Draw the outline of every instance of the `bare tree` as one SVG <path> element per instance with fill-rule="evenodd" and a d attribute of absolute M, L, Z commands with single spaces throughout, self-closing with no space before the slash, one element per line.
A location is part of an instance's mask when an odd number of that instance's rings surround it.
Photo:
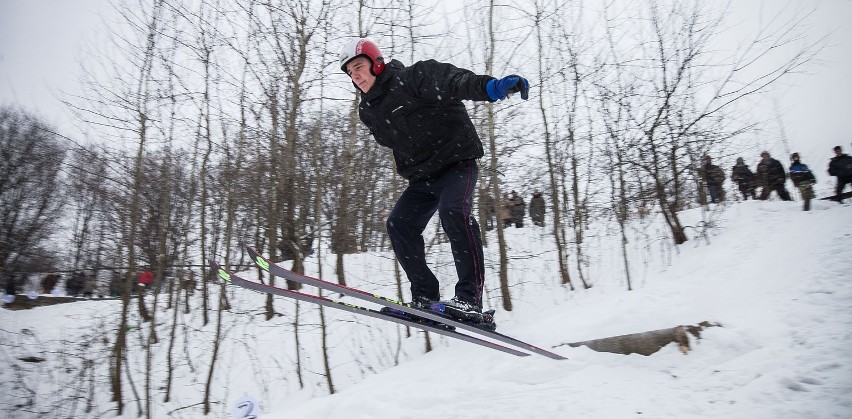
<path fill-rule="evenodd" d="M 66 166 L 68 195 L 69 201 L 73 210 L 74 224 L 72 232 L 73 252 L 73 269 L 90 266 L 92 255 L 99 259 L 103 253 L 105 225 L 102 220 L 106 207 L 103 203 L 107 201 L 106 189 L 102 184 L 107 181 L 107 174 L 108 166 L 102 153 L 92 146 L 73 150 L 70 161 Z"/>
<path fill-rule="evenodd" d="M 538 78 L 541 82 L 542 91 L 537 98 L 542 119 L 544 132 L 544 148 L 549 180 L 549 195 L 553 216 L 552 231 L 557 251 L 561 284 L 567 284 L 573 291 L 574 287 L 569 271 L 566 233 L 563 221 L 559 174 L 556 139 L 551 126 L 549 115 L 559 109 L 552 109 L 551 103 L 546 100 L 545 90 L 546 82 L 554 78 L 556 74 L 548 74 L 546 69 L 553 68 L 551 63 L 546 61 L 548 57 L 545 48 L 548 43 L 545 23 L 549 21 L 548 16 L 556 12 L 552 10 L 549 11 L 538 4 L 534 18 L 536 35 L 538 64 Z M 575 106 L 576 104 L 576 89 L 573 96 Z M 569 139 L 572 134 L 569 130 Z"/>
<path fill-rule="evenodd" d="M 498 141 L 496 127 L 496 118 L 494 106 L 489 104 L 486 108 L 485 127 L 488 144 L 489 167 L 491 174 L 490 188 L 492 197 L 496 201 L 502 196 L 500 183 L 497 176 L 499 167 L 498 158 L 500 152 L 497 145 Z M 496 223 L 498 242 L 499 264 L 499 279 L 502 307 L 509 312 L 513 308 L 508 276 L 508 264 L 507 245 L 504 230 L 504 224 L 499 216 Z M 494 0 L 490 0 L 487 7 L 487 42 L 486 73 L 493 75 L 497 41 L 494 24 L 496 8 Z"/>
<path fill-rule="evenodd" d="M 153 77 L 157 63 L 157 50 L 162 22 L 163 2 L 156 0 L 151 3 L 140 4 L 138 8 L 129 6 L 116 8 L 119 20 L 111 38 L 116 48 L 112 51 L 120 51 L 128 55 L 121 57 L 104 55 L 110 62 L 102 63 L 112 71 L 112 79 L 100 83 L 92 72 L 88 96 L 80 99 L 88 101 L 87 105 L 72 105 L 78 112 L 82 120 L 103 128 L 105 137 L 116 135 L 120 138 L 130 138 L 135 144 L 135 155 L 130 162 L 132 174 L 130 182 L 121 185 L 128 188 L 115 196 L 120 199 L 127 198 L 117 221 L 127 250 L 127 275 L 122 293 L 122 307 L 117 334 L 111 357 L 111 379 L 113 400 L 117 403 L 117 412 L 120 416 L 124 411 L 122 376 L 126 370 L 127 326 L 131 282 L 138 259 L 136 248 L 140 215 L 141 187 L 145 150 L 154 135 L 156 104 L 157 99 L 152 90 Z M 140 315 L 145 319 L 149 318 L 145 305 L 140 297 L 139 306 Z"/>
<path fill-rule="evenodd" d="M 8 272 L 14 272 L 20 263 L 41 253 L 40 248 L 53 233 L 65 198 L 59 192 L 59 175 L 65 156 L 65 148 L 46 124 L 33 116 L 9 107 L 0 107 L 0 266 Z"/>

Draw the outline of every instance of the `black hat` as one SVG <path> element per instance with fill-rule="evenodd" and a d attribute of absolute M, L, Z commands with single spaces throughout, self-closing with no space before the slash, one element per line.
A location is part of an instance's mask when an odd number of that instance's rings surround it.
<path fill-rule="evenodd" d="M 791 154 L 791 160 L 796 160 L 800 158 L 799 153 L 795 152 Z"/>
<path fill-rule="evenodd" d="M 842 151 L 841 145 L 840 147 L 839 145 L 834 147 L 834 151 Z"/>

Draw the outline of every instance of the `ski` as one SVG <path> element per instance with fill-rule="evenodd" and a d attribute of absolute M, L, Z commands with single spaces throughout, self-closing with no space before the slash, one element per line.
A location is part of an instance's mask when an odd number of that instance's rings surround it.
<path fill-rule="evenodd" d="M 561 360 L 567 359 L 566 357 L 492 330 L 479 327 L 436 312 L 412 307 L 408 304 L 368 292 L 296 273 L 271 262 L 251 247 L 247 247 L 250 257 L 260 268 L 272 275 L 303 284 L 312 286 L 379 305 L 411 315 L 441 323 L 478 334 L 498 341 L 502 343 L 526 350 L 552 359 Z"/>
<path fill-rule="evenodd" d="M 847 199 L 852 198 L 852 191 L 847 191 L 838 195 L 834 195 L 821 198 L 818 199 L 823 200 L 828 200 L 837 201 L 840 199 Z"/>
<path fill-rule="evenodd" d="M 271 294 L 320 305 L 353 313 L 389 321 L 408 326 L 432 332 L 517 356 L 529 356 L 530 354 L 450 329 L 448 325 L 423 323 L 412 319 L 333 300 L 323 297 L 264 284 L 245 279 L 234 273 L 229 271 L 213 260 L 208 260 L 209 264 L 214 270 L 219 278 L 230 284 L 262 293 Z"/>

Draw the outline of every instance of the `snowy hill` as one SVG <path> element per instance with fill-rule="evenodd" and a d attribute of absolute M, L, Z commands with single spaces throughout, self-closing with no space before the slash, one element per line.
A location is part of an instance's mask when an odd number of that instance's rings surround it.
<path fill-rule="evenodd" d="M 852 416 L 852 299 L 852 270 L 852 207 L 821 203 L 813 212 L 801 212 L 799 202 L 746 202 L 733 205 L 723 215 L 718 232 L 707 245 L 685 245 L 666 270 L 651 274 L 640 289 L 630 292 L 595 289 L 547 296 L 553 289 L 525 299 L 545 301 L 541 309 L 522 304 L 501 330 L 546 345 L 642 331 L 707 320 L 721 323 L 724 327 L 707 329 L 693 351 L 683 356 L 673 344 L 650 357 L 597 353 L 585 348 L 559 350 L 571 360 L 559 362 L 539 357 L 520 359 L 456 343 L 374 376 L 334 396 L 316 398 L 299 404 L 287 399 L 268 407 L 272 417 L 324 418 L 416 418 L 439 417 L 492 418 L 627 418 L 847 418 Z"/>
<path fill-rule="evenodd" d="M 214 399 L 220 400 L 210 417 L 229 417 L 235 402 L 246 393 L 261 402 L 262 418 L 675 418 L 852 418 L 852 257 L 852 206 L 819 201 L 812 212 L 802 212 L 799 202 L 746 202 L 713 209 L 711 233 L 674 249 L 665 240 L 631 243 L 634 291 L 626 291 L 619 254 L 609 244 L 611 236 L 600 232 L 589 241 L 591 289 L 570 291 L 556 284 L 554 254 L 540 228 L 508 229 L 515 310 L 497 312 L 499 330 L 542 347 L 709 321 L 723 326 L 706 329 L 687 356 L 671 345 L 650 356 L 609 354 L 565 346 L 553 349 L 571 359 L 556 361 L 538 356 L 519 358 L 450 339 L 432 336 L 433 351 L 424 355 L 422 333 L 406 339 L 400 327 L 328 309 L 332 372 L 337 393 L 329 396 L 322 377 L 315 306 L 301 305 L 301 351 L 305 388 L 300 390 L 294 373 L 293 302 L 276 298 L 276 308 L 284 315 L 267 322 L 260 315 L 263 296 L 250 291 L 232 290 L 232 310 L 223 320 L 226 329 L 223 352 L 218 359 Z M 72 341 L 111 325 L 116 302 L 96 301 L 17 311 L 0 310 L 8 360 L 23 354 L 47 354 L 45 342 Z M 183 330 L 177 338 L 181 362 L 175 367 L 178 384 L 169 403 L 156 396 L 155 417 L 202 417 L 199 408 L 183 408 L 201 401 L 214 325 Z M 365 254 L 347 258 L 349 284 L 395 297 L 395 288 L 387 281 L 393 269 L 387 254 Z M 443 245 L 430 251 L 446 290 L 451 288 L 452 267 Z M 110 418 L 109 394 L 98 395 L 95 412 Z M 163 344 L 153 354 L 157 380 L 164 376 Z M 64 378 L 59 374 L 36 388 L 36 394 L 58 386 Z M 694 225 L 709 216 L 696 210 L 683 215 Z M 17 385 L 3 397 L 4 412 L 20 391 Z M 34 366 L 21 372 L 31 383 L 41 374 Z M 496 284 L 489 284 L 488 305 L 497 306 Z M 133 373 L 141 379 L 142 356 L 132 359 Z M 19 383 L 8 371 L 0 376 L 1 383 Z M 487 251 L 491 266 L 496 264 L 494 244 Z M 198 324 L 197 313 L 186 315 L 186 323 Z M 18 330 L 34 329 L 37 339 Z"/>

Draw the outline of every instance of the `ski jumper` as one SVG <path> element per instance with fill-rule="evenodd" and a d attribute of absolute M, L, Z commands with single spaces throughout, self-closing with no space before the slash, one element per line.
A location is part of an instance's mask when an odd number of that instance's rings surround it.
<path fill-rule="evenodd" d="M 426 264 L 423 231 L 437 210 L 443 228 L 449 238 L 459 280 L 455 289 L 456 297 L 481 308 L 484 277 L 484 260 L 479 226 L 472 213 L 473 197 L 478 176 L 476 160 L 484 155 L 482 144 L 462 100 L 491 101 L 486 91 L 486 83 L 493 78 L 432 60 L 422 61 L 408 67 L 392 59 L 378 76 L 375 85 L 366 93 L 361 94 L 359 116 L 379 144 L 392 149 L 397 171 L 410 182 L 387 219 L 387 229 L 396 257 L 411 282 L 412 298 L 424 297 L 431 300 L 439 300 L 439 281 Z"/>

